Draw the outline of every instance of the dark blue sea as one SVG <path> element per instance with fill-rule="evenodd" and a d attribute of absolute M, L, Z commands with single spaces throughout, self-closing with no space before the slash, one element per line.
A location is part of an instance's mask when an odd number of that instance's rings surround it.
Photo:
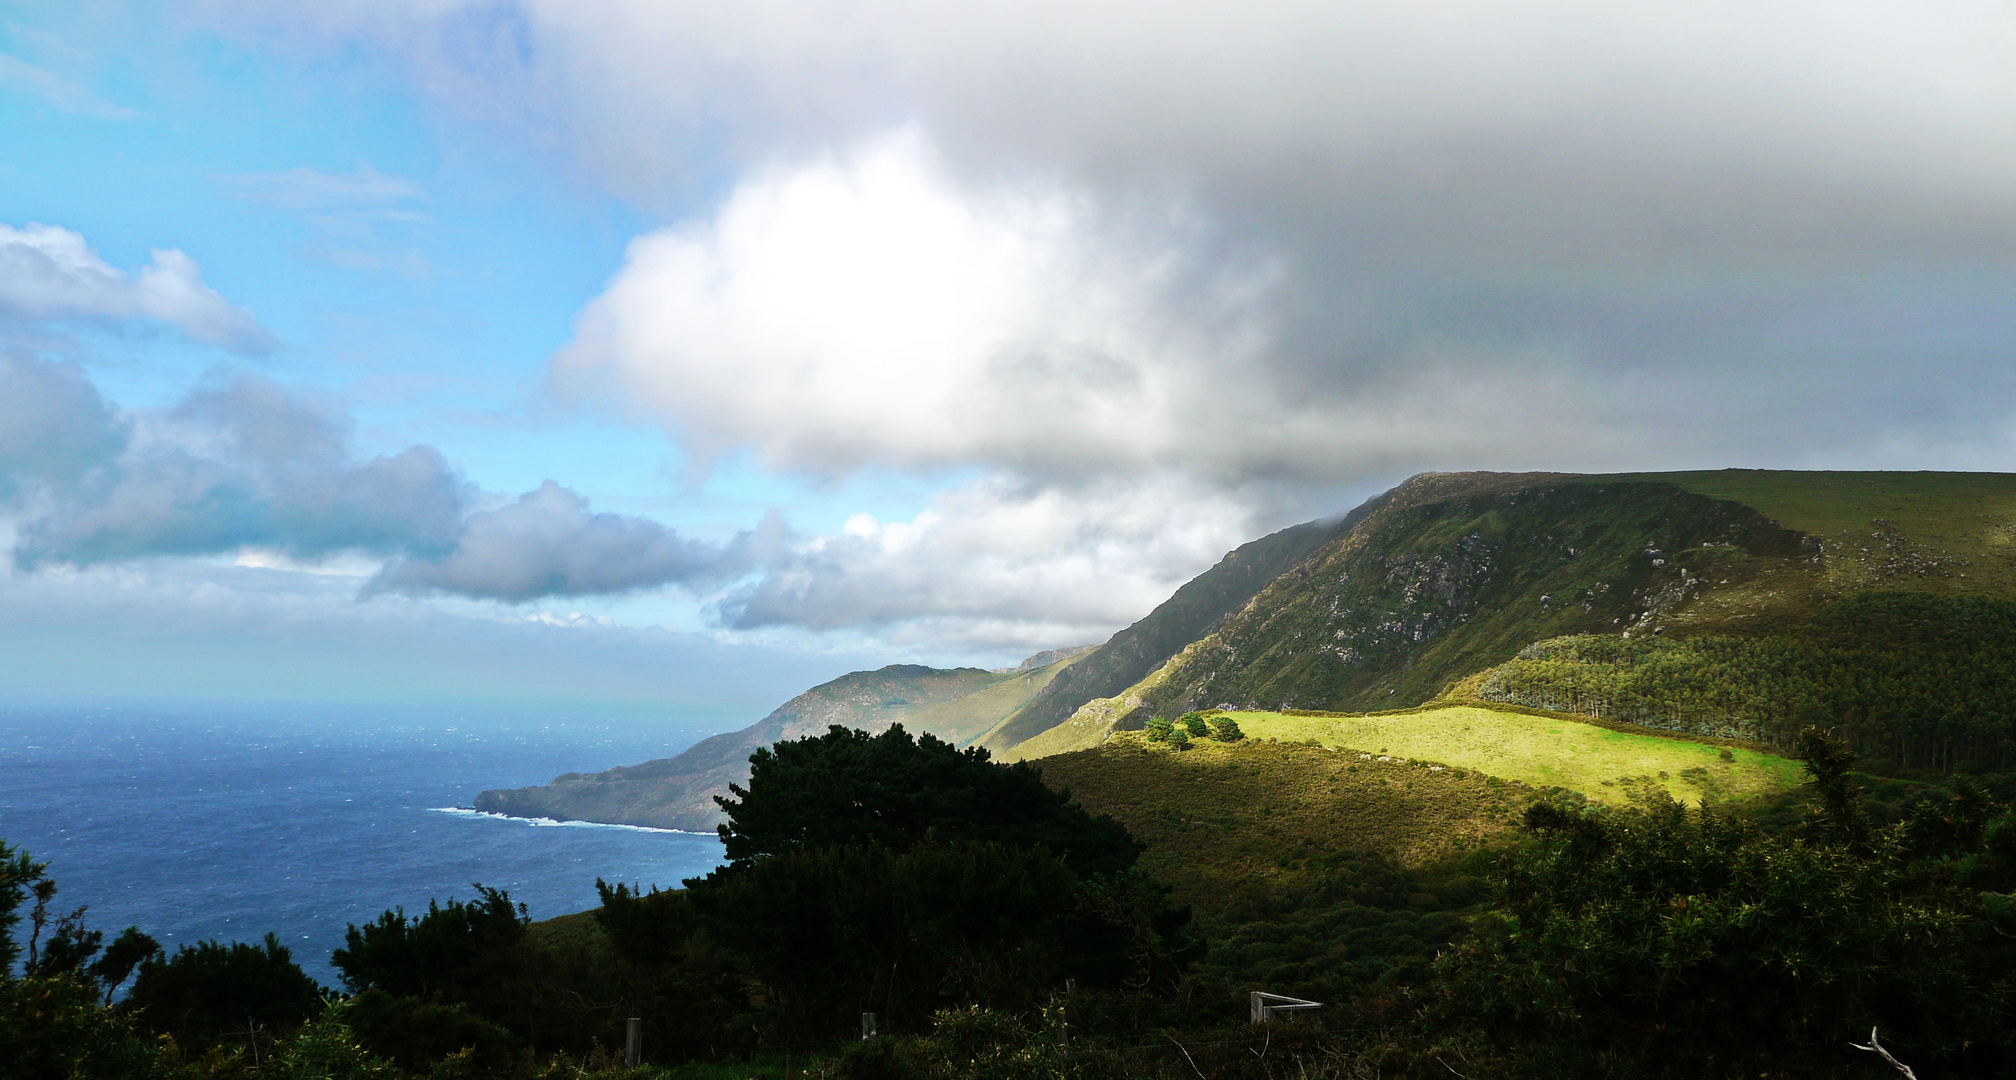
<path fill-rule="evenodd" d="M 538 785 L 568 771 L 591 771 L 672 755 L 720 727 L 559 710 L 509 715 L 494 710 L 129 707 L 0 709 L 0 838 L 46 862 L 60 889 L 54 909 L 89 905 L 86 925 L 108 933 L 136 924 L 167 946 L 207 939 L 254 941 L 273 930 L 310 974 L 333 987 L 338 980 L 328 961 L 349 923 L 364 923 L 392 906 L 424 911 L 430 899 L 472 898 L 472 882 L 503 889 L 539 920 L 594 907 L 596 878 L 670 887 L 719 865 L 722 847 L 715 836 L 594 825 L 538 823 L 461 812 L 483 788 Z"/>

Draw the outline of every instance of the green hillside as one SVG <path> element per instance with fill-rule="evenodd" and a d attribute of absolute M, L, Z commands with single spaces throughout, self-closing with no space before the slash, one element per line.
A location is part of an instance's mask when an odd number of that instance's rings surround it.
<path fill-rule="evenodd" d="M 1055 679 L 1093 653 L 1082 652 L 1033 669 L 1010 674 L 998 681 L 959 696 L 891 716 L 887 723 L 901 722 L 912 732 L 926 732 L 961 746 L 972 744 L 988 731 L 997 727 L 1005 717 L 1017 711 Z"/>
<path fill-rule="evenodd" d="M 1823 550 L 1830 591 L 1843 594 L 1874 588 L 1977 593 L 2016 597 L 2016 474 L 1920 472 L 1796 472 L 1753 470 L 1636 474 L 1634 480 L 1671 482 L 1684 490 L 1745 505 L 1813 538 Z"/>
<path fill-rule="evenodd" d="M 1312 740 L 1324 747 L 1347 751 L 1352 761 L 1385 756 L 1467 769 L 1535 786 L 1568 788 L 1598 802 L 1620 804 L 1642 800 L 1647 788 L 1656 787 L 1683 802 L 1729 802 L 1790 791 L 1804 779 L 1797 761 L 1752 750 L 1618 731 L 1558 717 L 1541 716 L 1458 705 L 1393 715 L 1321 717 L 1262 712 L 1231 713 L 1249 737 L 1295 741 Z"/>
<path fill-rule="evenodd" d="M 1582 635 L 1545 640 L 1453 687 L 1452 695 L 1581 713 L 1651 727 L 1790 745 L 1801 727 L 1812 722 L 1836 728 L 1865 751 L 1915 768 L 2004 771 L 2016 760 L 2016 601 L 1990 597 L 1916 592 L 1870 592 L 1828 603 L 1810 623 L 1770 632 L 1741 635 L 1707 633 L 1683 638 Z"/>
<path fill-rule="evenodd" d="M 1364 508 L 1341 523 L 1304 523 L 1255 540 L 1227 553 L 1218 564 L 1188 582 L 1146 616 L 1118 632 L 1081 663 L 1063 672 L 976 742 L 998 756 L 1067 720 L 1089 701 L 1125 690 L 1189 643 L 1201 637 L 1229 613 L 1237 610 L 1277 577 L 1362 516 Z"/>
<path fill-rule="evenodd" d="M 1364 712 L 1414 706 L 1446 694 L 1575 711 L 1633 723 L 1787 745 L 1804 723 L 1839 726 L 1862 751 L 1929 768 L 2006 767 L 2016 758 L 2016 684 L 2016 515 L 2016 476 L 1998 474 L 1730 472 L 1580 476 L 1553 474 L 1432 474 L 1415 478 L 1361 508 L 1352 525 L 1134 685 L 1086 704 L 1072 718 L 1013 748 L 1014 757 L 1036 757 L 1095 745 L 1111 731 L 1137 729 L 1147 717 L 1213 707 Z M 1628 663 L 1588 661 L 1605 651 L 1630 654 Z"/>
<path fill-rule="evenodd" d="M 1140 865 L 1175 888 L 1178 900 L 1214 910 L 1237 902 L 1240 896 L 1298 878 L 1323 858 L 1343 853 L 1394 858 L 1403 866 L 1424 867 L 1509 836 L 1537 790 L 1465 770 L 1432 770 L 1424 763 L 1371 763 L 1314 747 L 1251 739 L 1235 744 L 1199 742 L 1183 753 L 1146 742 L 1140 733 L 1121 733 L 1099 747 L 1044 758 L 1039 764 L 1047 784 L 1068 790 L 1089 811 L 1112 815 L 1149 846 Z"/>

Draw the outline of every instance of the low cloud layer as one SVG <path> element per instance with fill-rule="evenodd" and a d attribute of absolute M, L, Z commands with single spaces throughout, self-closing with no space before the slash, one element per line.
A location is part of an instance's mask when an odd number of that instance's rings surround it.
<path fill-rule="evenodd" d="M 593 513 L 583 497 L 552 482 L 494 510 L 431 446 L 364 458 L 351 451 L 347 416 L 258 376 L 242 376 L 198 389 L 173 408 L 159 412 L 125 412 L 106 402 L 78 367 L 0 355 L 0 511 L 13 527 L 13 562 L 19 571 L 254 551 L 262 563 L 278 559 L 309 565 L 341 556 L 363 556 L 386 561 L 365 591 L 444 594 L 512 602 L 719 582 L 748 568 L 748 541 L 724 546 L 686 540 L 662 525 L 640 518 Z"/>
<path fill-rule="evenodd" d="M 19 504 L 28 512 L 18 526 L 14 562 L 27 569 L 53 563 L 80 565 L 158 556 L 218 554 L 255 546 L 310 560 L 343 552 L 448 551 L 458 536 L 466 492 L 438 453 L 426 446 L 359 461 L 348 452 L 347 423 L 340 413 L 297 397 L 269 380 L 249 375 L 195 391 L 171 411 L 137 414 L 115 412 L 83 383 L 61 402 L 66 416 L 17 409 L 12 387 L 48 384 L 52 369 L 38 362 L 16 362 L 0 370 L 0 444 L 18 444 L 53 419 L 80 444 L 59 470 L 32 470 L 30 461 L 10 461 Z"/>
<path fill-rule="evenodd" d="M 685 539 L 669 528 L 645 519 L 590 511 L 587 499 L 550 481 L 508 505 L 469 516 L 450 550 L 434 558 L 403 558 L 387 566 L 372 581 L 367 591 L 457 595 L 517 602 L 556 596 L 573 597 L 624 592 L 676 583 L 692 586 L 726 581 L 751 568 L 745 539 L 726 547 Z"/>
<path fill-rule="evenodd" d="M 314 570 L 358 596 L 449 596 L 516 604 L 667 589 L 704 601 L 719 627 L 755 639 L 806 632 L 927 656 L 982 655 L 1096 640 L 1151 608 L 1191 574 L 1255 533 L 1267 498 L 1171 481 L 1111 483 L 1068 490 L 992 473 L 948 489 L 913 519 L 888 521 L 858 514 L 833 536 L 800 533 L 774 514 L 725 543 L 701 542 L 645 517 L 596 512 L 582 495 L 551 481 L 513 500 L 477 492 L 430 446 L 366 457 L 351 450 L 348 418 L 336 407 L 249 374 L 204 384 L 168 410 L 132 411 L 107 401 L 78 366 L 0 354 L 0 515 L 18 581 L 74 577 L 128 564 L 236 554 L 239 566 Z"/>
<path fill-rule="evenodd" d="M 32 224 L 19 228 L 0 224 L 0 316 L 33 322 L 72 322 L 120 327 L 145 321 L 174 327 L 194 340 L 248 356 L 264 355 L 276 347 L 278 340 L 247 311 L 232 304 L 203 281 L 196 261 L 177 249 L 156 249 L 147 265 L 131 275 L 106 263 L 78 232 L 55 226 Z"/>

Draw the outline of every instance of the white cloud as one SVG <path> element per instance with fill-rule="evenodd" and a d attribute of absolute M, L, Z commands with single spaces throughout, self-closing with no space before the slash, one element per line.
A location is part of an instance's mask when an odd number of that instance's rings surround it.
<path fill-rule="evenodd" d="M 722 147 L 737 171 L 786 151 L 849 145 L 902 119 L 918 122 L 965 167 L 1028 163 L 1110 183 L 1177 182 L 1216 200 L 1307 211 L 1397 232 L 1398 247 L 1464 255 L 1496 248 L 1573 260 L 1597 253 L 1562 241 L 1600 241 L 1601 254 L 1820 243 L 1832 251 L 1903 233 L 1959 239 L 1963 225 L 2010 221 L 2002 194 L 2016 170 L 2009 129 L 2016 112 L 2016 17 L 1988 0 L 1909 6 L 1862 0 L 1835 3 L 1623 5 L 1578 0 L 1276 1 L 1233 5 L 1213 0 L 976 0 L 969 2 L 785 0 L 726 5 L 695 0 L 472 0 L 423 4 L 362 0 L 309 6 L 218 0 L 218 23 L 296 26 L 314 41 L 366 39 L 404 61 L 424 87 L 476 115 L 537 124 L 632 193 L 651 199 L 667 182 L 713 175 L 693 166 L 696 143 Z M 1846 230 L 1832 212 L 1852 203 L 1874 212 Z"/>
<path fill-rule="evenodd" d="M 520 603 L 547 597 L 619 593 L 668 585 L 714 582 L 738 575 L 750 565 L 738 543 L 723 547 L 681 537 L 674 531 L 648 519 L 590 511 L 587 500 L 550 480 L 514 502 L 467 517 L 450 551 L 406 557 L 388 564 L 368 587 L 371 593 L 448 594 Z"/>
<path fill-rule="evenodd" d="M 800 169 L 764 173 L 737 187 L 712 218 L 639 237 L 606 292 L 587 307 L 556 363 L 563 385 L 583 386 L 606 374 L 633 413 L 665 420 L 698 455 L 753 446 L 772 467 L 832 477 L 871 465 L 913 469 L 978 466 L 1051 481 L 1174 471 L 1236 483 L 1261 475 L 1346 483 L 1429 455 L 1600 447 L 1602 431 L 1533 427 L 1507 406 L 1523 404 L 1570 415 L 1588 411 L 1573 389 L 1545 376 L 1548 355 L 1466 363 L 1453 348 L 1336 390 L 1304 386 L 1280 367 L 1271 333 L 1279 269 L 1263 259 L 1206 261 L 1194 250 L 1195 226 L 1179 217 L 1138 213 L 1124 217 L 1054 188 L 959 186 L 911 131 Z"/>
<path fill-rule="evenodd" d="M 773 468 L 831 478 L 874 467 L 986 477 L 912 522 L 874 522 L 809 542 L 729 611 L 746 625 L 883 626 L 890 635 L 1059 633 L 1147 610 L 1143 598 L 1324 493 L 1424 468 L 1884 467 L 1915 446 L 1911 464 L 2010 467 L 2016 253 L 2016 17 L 1992 2 L 1606 5 L 1583 0 L 1165 2 L 541 0 L 293 5 L 225 0 L 218 21 L 299 28 L 312 47 L 370 42 L 438 103 L 563 151 L 638 204 L 691 216 L 640 237 L 556 364 L 563 385 L 600 387 L 706 455 L 751 448 Z M 1192 514 L 1244 530 L 1168 551 L 1155 537 Z M 1016 523 L 1077 521 L 1072 541 Z M 1120 512 L 1166 499 L 1152 526 Z"/>
<path fill-rule="evenodd" d="M 278 342 L 248 311 L 233 305 L 203 281 L 197 262 L 178 249 L 153 250 L 150 263 L 132 275 L 108 265 L 77 231 L 33 223 L 20 228 L 0 224 L 0 312 L 35 322 L 87 321 L 120 325 L 149 320 L 178 327 L 192 339 L 243 354 L 260 355 L 271 351 Z"/>
<path fill-rule="evenodd" d="M 437 101 L 572 153 L 609 185 L 651 207 L 684 206 L 725 179 L 732 193 L 715 213 L 640 238 L 620 278 L 583 321 L 574 359 L 609 364 L 641 402 L 707 449 L 754 445 L 779 467 L 842 472 L 868 460 L 915 468 L 958 461 L 1019 470 L 1197 468 L 1231 480 L 1288 473 L 1354 480 L 1408 468 L 1517 461 L 1560 467 L 1663 466 L 1673 452 L 1776 465 L 1881 451 L 1861 433 L 1892 426 L 1994 439 L 2008 415 L 1976 416 L 2009 388 L 1996 362 L 2016 340 L 2007 324 L 1940 311 L 1947 297 L 1974 293 L 2005 304 L 2016 257 L 2015 18 L 1990 2 L 1606 5 L 1570 0 L 1222 4 L 979 0 L 968 4 L 775 0 L 744 4 L 607 0 L 289 5 L 221 0 L 218 21 L 295 29 L 313 48 L 370 42 Z M 1198 401 L 1248 427 L 1201 461 L 1157 423 L 1196 416 Z M 1037 407 L 974 358 L 1018 350 L 1059 388 Z M 879 226 L 909 269 L 847 263 L 841 241 Z M 773 426 L 749 418 L 742 375 L 784 403 Z M 802 357 L 815 330 L 831 337 L 802 381 L 765 357 Z M 1825 418 L 1801 406 L 1848 376 L 1860 387 Z M 904 299 L 953 294 L 941 327 Z M 1687 385 L 1685 411 L 1640 393 L 1660 383 Z M 758 271 L 788 255 L 808 258 L 798 276 Z M 861 329 L 892 312 L 906 317 L 903 335 Z M 786 220 L 812 217 L 824 198 L 827 237 Z M 850 321 L 819 305 L 845 296 L 863 315 Z M 1941 373 L 1928 396 L 1905 371 Z"/>
<path fill-rule="evenodd" d="M 744 632 L 786 625 L 817 631 L 865 629 L 896 645 L 927 643 L 940 650 L 1034 650 L 1102 639 L 1163 601 L 1175 588 L 1258 531 L 1258 500 L 1168 478 L 1071 489 L 1033 486 L 999 475 L 968 482 L 941 493 L 927 510 L 908 520 L 884 521 L 856 514 L 838 534 L 797 538 L 768 557 L 764 575 L 720 604 L 724 623 Z"/>
<path fill-rule="evenodd" d="M 558 359 L 563 378 L 609 371 L 639 410 L 668 418 L 697 452 L 757 446 L 772 466 L 833 475 L 876 463 L 918 468 L 1008 460 L 1037 472 L 1085 459 L 1146 464 L 1182 445 L 1167 428 L 1200 402 L 1208 370 L 1235 371 L 1262 345 L 1249 310 L 1266 281 L 1264 268 L 1247 280 L 1185 280 L 1190 269 L 1161 236 L 1131 247 L 1094 234 L 1091 208 L 1057 191 L 962 192 L 947 181 L 913 132 L 875 143 L 857 155 L 760 177 L 740 185 L 713 219 L 640 237 L 607 292 L 582 312 L 576 337 Z"/>

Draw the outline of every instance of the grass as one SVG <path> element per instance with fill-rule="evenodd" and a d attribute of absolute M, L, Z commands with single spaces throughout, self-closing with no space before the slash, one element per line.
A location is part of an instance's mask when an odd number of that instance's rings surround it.
<path fill-rule="evenodd" d="M 1655 785 L 1679 801 L 1738 801 L 1781 793 L 1799 785 L 1805 777 L 1798 762 L 1748 749 L 1734 749 L 1606 729 L 1569 720 L 1463 706 L 1386 716 L 1308 717 L 1266 712 L 1232 712 L 1249 737 L 1287 741 L 1313 740 L 1324 747 L 1367 754 L 1428 761 L 1540 787 L 1556 786 L 1579 792 L 1593 801 L 1623 805 Z"/>
<path fill-rule="evenodd" d="M 1067 788 L 1088 811 L 1111 814 L 1149 847 L 1141 867 L 1173 887 L 1178 901 L 1209 909 L 1238 904 L 1243 897 L 1304 876 L 1325 859 L 1340 852 L 1392 857 L 1404 866 L 1420 867 L 1448 861 L 1511 837 L 1537 790 L 1461 769 L 1432 770 L 1424 764 L 1378 763 L 1314 747 L 1250 739 L 1233 745 L 1200 740 L 1183 752 L 1147 742 L 1141 733 L 1121 732 L 1099 747 L 1047 757 L 1037 763 L 1051 786 Z"/>
<path fill-rule="evenodd" d="M 595 908 L 531 923 L 528 929 L 535 945 L 544 950 L 565 953 L 604 951 L 611 947 L 609 938 L 595 918 Z"/>

